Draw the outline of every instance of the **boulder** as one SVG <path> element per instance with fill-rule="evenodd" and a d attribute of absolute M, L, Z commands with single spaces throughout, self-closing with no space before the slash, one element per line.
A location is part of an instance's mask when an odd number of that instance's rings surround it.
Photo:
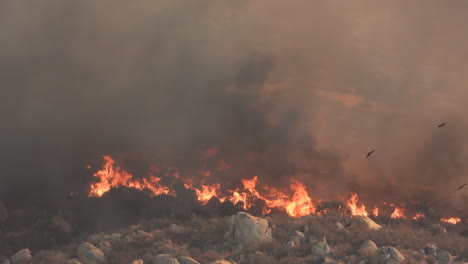
<path fill-rule="evenodd" d="M 445 251 L 440 251 L 442 252 L 438 252 L 437 256 L 437 260 L 438 260 L 440 264 L 449 264 L 453 263 L 453 258 L 449 252 Z"/>
<path fill-rule="evenodd" d="M 403 262 L 405 258 L 404 257 L 396 248 L 389 246 L 384 247 L 378 248 L 378 253 L 380 257 L 381 263 L 386 264 L 394 264 Z"/>
<path fill-rule="evenodd" d="M 144 261 L 141 259 L 137 259 L 139 260 L 135 260 L 130 263 L 132 264 L 144 264 Z"/>
<path fill-rule="evenodd" d="M 181 264 L 200 264 L 199 262 L 189 257 L 185 256 L 182 256 L 178 258 L 178 260 L 180 263 Z"/>
<path fill-rule="evenodd" d="M 8 211 L 6 207 L 3 203 L 4 202 L 0 201 L 0 224 L 4 223 L 7 220 L 8 216 Z"/>
<path fill-rule="evenodd" d="M 12 264 L 25 264 L 31 261 L 32 260 L 32 256 L 30 250 L 28 249 L 22 249 L 19 251 L 10 258 Z"/>
<path fill-rule="evenodd" d="M 210 263 L 213 264 L 233 264 L 225 260 L 217 260 Z"/>
<path fill-rule="evenodd" d="M 67 264 L 83 264 L 76 259 L 72 259 L 65 262 Z"/>
<path fill-rule="evenodd" d="M 176 233 L 181 233 L 185 231 L 186 229 L 183 227 L 175 224 L 171 224 L 169 227 L 169 231 Z"/>
<path fill-rule="evenodd" d="M 425 246 L 424 245 L 423 249 L 422 249 L 425 255 L 436 257 L 437 255 L 438 247 L 433 244 L 429 244 Z"/>
<path fill-rule="evenodd" d="M 6 257 L 2 256 L 0 258 L 0 264 L 10 264 L 10 262 Z"/>
<path fill-rule="evenodd" d="M 327 255 L 333 252 L 327 243 L 325 238 L 323 238 L 323 241 L 318 242 L 312 246 L 311 251 L 312 255 L 318 257 L 323 258 Z"/>
<path fill-rule="evenodd" d="M 153 264 L 180 264 L 178 260 L 174 258 L 167 254 L 161 254 L 157 256 L 153 259 Z"/>
<path fill-rule="evenodd" d="M 367 240 L 365 241 L 364 241 L 359 250 L 360 255 L 365 257 L 370 256 L 376 253 L 377 253 L 378 248 L 376 244 L 371 240 Z"/>
<path fill-rule="evenodd" d="M 120 237 L 122 237 L 120 233 L 114 233 L 111 235 L 111 239 L 114 240 L 118 240 L 122 238 Z"/>
<path fill-rule="evenodd" d="M 299 231 L 294 231 L 291 235 L 289 239 L 288 245 L 293 246 L 302 244 L 305 240 L 305 234 Z"/>
<path fill-rule="evenodd" d="M 85 263 L 88 264 L 102 264 L 107 263 L 107 260 L 104 254 L 100 249 L 89 243 L 85 242 L 79 246 L 77 250 L 77 254 L 78 256 L 80 261 Z"/>
<path fill-rule="evenodd" d="M 239 245 L 244 246 L 251 243 L 264 241 L 268 241 L 272 240 L 272 232 L 271 227 L 266 219 L 255 217 L 251 215 L 244 212 L 238 212 L 237 214 L 230 217 L 228 221 L 229 230 L 225 234 L 225 241 L 231 241 Z"/>
<path fill-rule="evenodd" d="M 361 217 L 361 220 L 367 224 L 369 228 L 369 229 L 374 230 L 378 230 L 382 228 L 382 226 L 381 226 L 373 221 L 373 220 L 368 217 L 363 217 L 365 216 Z"/>

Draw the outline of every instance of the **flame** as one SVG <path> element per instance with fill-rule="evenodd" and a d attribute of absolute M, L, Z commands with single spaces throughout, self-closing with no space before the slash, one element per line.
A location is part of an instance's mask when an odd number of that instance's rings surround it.
<path fill-rule="evenodd" d="M 417 213 L 413 218 L 414 220 L 418 220 L 420 218 L 424 218 L 425 216 L 425 215 L 421 213 Z"/>
<path fill-rule="evenodd" d="M 374 206 L 373 212 L 373 216 L 377 217 L 378 215 L 379 217 L 379 208 L 376 206 Z"/>
<path fill-rule="evenodd" d="M 122 171 L 118 166 L 114 166 L 115 162 L 110 156 L 102 156 L 105 161 L 104 168 L 100 170 L 93 175 L 94 177 L 99 178 L 99 182 L 91 184 L 89 196 L 92 197 L 100 197 L 111 189 L 120 186 L 124 186 L 134 188 L 140 190 L 147 189 L 151 191 L 153 195 L 168 194 L 170 191 L 168 187 L 159 185 L 161 178 L 155 177 L 150 175 L 149 180 L 147 178 L 139 179 L 133 179 L 133 175 L 125 171 Z"/>
<path fill-rule="evenodd" d="M 358 199 L 358 195 L 355 193 L 351 193 L 351 197 L 352 198 L 348 199 L 347 204 L 348 208 L 351 210 L 351 214 L 354 216 L 368 216 L 365 205 L 357 206 Z"/>
<path fill-rule="evenodd" d="M 458 217 L 454 217 L 456 218 L 443 218 L 439 221 L 449 223 L 451 224 L 455 224 L 454 225 L 461 222 L 461 219 Z"/>
<path fill-rule="evenodd" d="M 400 218 L 406 219 L 405 215 L 404 214 L 405 209 L 403 208 L 395 207 L 393 213 L 391 214 L 391 218 L 395 219 Z"/>

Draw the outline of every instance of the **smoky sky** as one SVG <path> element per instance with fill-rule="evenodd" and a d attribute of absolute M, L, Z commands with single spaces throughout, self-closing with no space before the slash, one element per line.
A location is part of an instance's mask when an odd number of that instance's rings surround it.
<path fill-rule="evenodd" d="M 466 29 L 468 5 L 465 1 L 355 1 L 347 3 L 340 1 L 187 1 L 178 0 L 90 1 L 27 0 L 0 2 L 0 59 L 1 175 L 0 196 L 26 202 L 46 197 L 54 199 L 71 191 L 82 191 L 89 183 L 91 174 L 83 168 L 105 154 L 118 156 L 135 155 L 151 159 L 177 160 L 177 166 L 197 166 L 196 150 L 218 147 L 217 157 L 228 163 L 231 169 L 224 180 L 258 175 L 261 181 L 281 184 L 293 177 L 305 182 L 310 192 L 329 198 L 351 191 L 359 192 L 364 198 L 403 201 L 428 198 L 419 188 L 429 185 L 432 196 L 466 208 L 467 193 L 453 194 L 456 187 L 467 181 L 465 152 L 468 113 L 466 109 L 468 58 Z M 365 154 L 372 149 L 377 149 L 371 159 L 365 159 Z M 444 128 L 435 128 L 440 122 L 448 122 Z"/>

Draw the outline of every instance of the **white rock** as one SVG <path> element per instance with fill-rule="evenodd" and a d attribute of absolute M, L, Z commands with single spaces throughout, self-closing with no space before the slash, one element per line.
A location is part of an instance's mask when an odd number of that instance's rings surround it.
<path fill-rule="evenodd" d="M 232 241 L 239 245 L 244 246 L 251 243 L 264 241 L 268 241 L 272 240 L 272 232 L 271 228 L 268 223 L 268 221 L 262 218 L 256 217 L 253 216 L 244 212 L 240 212 L 230 217 L 228 222 L 229 230 L 225 234 L 225 241 Z"/>
<path fill-rule="evenodd" d="M 114 233 L 111 235 L 111 239 L 114 240 L 119 240 L 121 238 L 121 234 L 119 233 Z"/>
<path fill-rule="evenodd" d="M 368 217 L 363 217 L 361 218 L 369 227 L 369 229 L 374 230 L 378 230 L 382 228 L 382 226 L 381 226 L 373 221 L 373 220 Z"/>
<path fill-rule="evenodd" d="M 153 261 L 153 264 L 180 264 L 178 260 L 174 258 L 167 254 L 161 254 L 157 256 L 156 256 Z"/>
<path fill-rule="evenodd" d="M 107 263 L 107 260 L 103 252 L 90 243 L 84 242 L 79 246 L 77 250 L 77 254 L 79 258 L 80 261 L 89 264 L 102 264 Z"/>
<path fill-rule="evenodd" d="M 30 250 L 28 249 L 22 249 L 19 251 L 10 258 L 12 264 L 22 264 L 27 263 L 32 260 L 32 256 Z"/>
<path fill-rule="evenodd" d="M 178 258 L 178 259 L 180 263 L 181 264 L 200 264 L 199 262 L 189 257 L 186 256 L 182 256 Z"/>

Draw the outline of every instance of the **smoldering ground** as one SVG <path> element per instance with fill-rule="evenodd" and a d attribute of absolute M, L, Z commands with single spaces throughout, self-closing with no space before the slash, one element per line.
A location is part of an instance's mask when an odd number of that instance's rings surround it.
<path fill-rule="evenodd" d="M 229 172 L 218 177 L 222 182 L 258 175 L 261 181 L 279 185 L 294 177 L 306 183 L 312 197 L 332 198 L 356 190 L 364 200 L 394 200 L 401 202 L 415 199 L 440 200 L 466 209 L 467 193 L 453 194 L 459 184 L 465 181 L 467 113 L 464 105 L 467 65 L 465 24 L 468 5 L 462 1 L 441 2 L 437 1 L 394 2 L 356 1 L 292 1 L 198 1 L 191 3 L 183 1 L 69 1 L 44 0 L 40 1 L 3 1 L 0 5 L 0 40 L 1 128 L 1 197 L 11 206 L 42 202 L 49 205 L 73 191 L 85 192 L 93 176 L 84 166 L 98 161 L 101 154 L 137 156 L 152 162 L 164 161 L 182 167 L 197 167 L 196 149 L 219 148 L 216 157 L 230 165 Z M 365 159 L 365 154 L 372 149 L 377 149 L 371 159 Z M 439 130 L 435 125 L 447 121 L 447 126 Z"/>

